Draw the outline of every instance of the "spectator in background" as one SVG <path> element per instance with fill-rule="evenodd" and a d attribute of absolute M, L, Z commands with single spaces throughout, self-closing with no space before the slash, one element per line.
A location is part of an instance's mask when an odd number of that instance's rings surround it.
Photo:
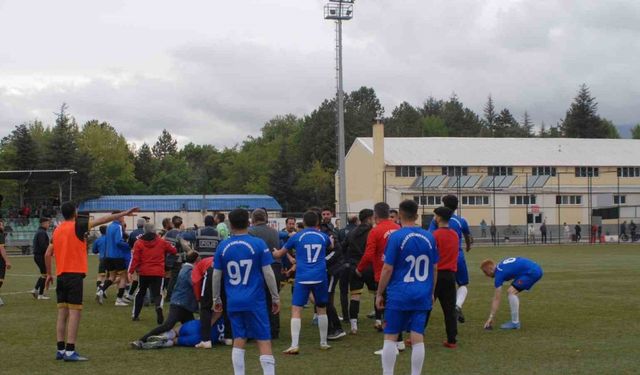
<path fill-rule="evenodd" d="M 530 224 L 527 226 L 528 230 L 528 236 L 529 242 L 534 243 L 535 243 L 535 229 L 533 224 Z"/>
<path fill-rule="evenodd" d="M 590 243 L 596 243 L 597 233 L 597 226 L 596 224 L 592 224 L 591 229 Z"/>
<path fill-rule="evenodd" d="M 492 221 L 491 220 L 490 233 L 492 242 L 495 244 L 496 242 L 497 228 L 494 222 Z"/>
<path fill-rule="evenodd" d="M 581 224 L 579 220 L 575 227 L 574 226 L 575 232 L 575 238 L 576 242 L 580 242 L 581 238 Z"/>
<path fill-rule="evenodd" d="M 36 283 L 32 292 L 33 297 L 39 300 L 47 300 L 51 298 L 44 295 L 46 276 L 46 266 L 44 258 L 50 239 L 47 232 L 51 223 L 49 218 L 43 216 L 40 220 L 40 225 L 33 239 L 33 250 L 34 260 L 39 270 L 40 275 Z"/>
<path fill-rule="evenodd" d="M 225 240 L 225 239 L 229 238 L 230 234 L 229 230 L 226 224 L 225 223 L 225 218 L 226 220 L 225 214 L 221 213 L 218 213 L 214 215 L 214 217 L 216 225 L 216 229 L 221 240 Z"/>
<path fill-rule="evenodd" d="M 481 232 L 481 236 L 482 238 L 486 238 L 487 230 L 487 224 L 485 220 L 483 218 L 482 221 L 480 223 Z"/>
<path fill-rule="evenodd" d="M 566 241 L 570 241 L 571 239 L 571 231 L 569 225 L 565 222 L 563 225 L 564 234 Z"/>
<path fill-rule="evenodd" d="M 400 225 L 400 220 L 398 210 L 392 209 L 389 212 L 389 218 L 395 223 L 399 225 Z"/>
<path fill-rule="evenodd" d="M 540 228 L 541 236 L 541 242 L 544 244 L 548 243 L 547 242 L 547 231 L 546 220 L 541 224 Z"/>
<path fill-rule="evenodd" d="M 626 221 L 623 221 L 620 225 L 620 236 L 626 236 L 626 230 L 627 228 Z"/>
<path fill-rule="evenodd" d="M 601 243 L 603 242 L 602 237 L 602 225 L 600 225 L 602 224 L 598 225 L 597 232 L 598 241 Z"/>
<path fill-rule="evenodd" d="M 163 228 L 160 232 L 159 235 L 163 238 L 165 234 L 172 229 L 173 229 L 173 225 L 171 219 L 172 218 L 165 218 L 162 220 L 162 224 Z"/>
<path fill-rule="evenodd" d="M 637 226 L 632 219 L 629 225 L 629 228 L 632 242 L 635 241 L 636 234 L 637 228 Z"/>

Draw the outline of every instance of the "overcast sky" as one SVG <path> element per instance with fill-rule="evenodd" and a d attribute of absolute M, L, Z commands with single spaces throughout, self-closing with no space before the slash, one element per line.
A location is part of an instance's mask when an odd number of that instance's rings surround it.
<path fill-rule="evenodd" d="M 286 113 L 307 114 L 335 92 L 334 69 L 334 23 L 322 19 L 324 0 L 173 1 L 160 0 L 112 1 L 63 0 L 49 1 L 0 0 L 0 135 L 5 136 L 15 125 L 37 118 L 52 124 L 55 110 L 65 101 L 79 123 L 95 118 L 109 122 L 133 142 L 153 141 L 165 127 L 183 143 L 190 141 L 221 146 L 232 145 L 257 132 L 273 116 Z M 374 87 L 388 115 L 403 100 L 419 106 L 427 97 L 448 98 L 454 91 L 467 106 L 479 112 L 491 92 L 499 108 L 508 107 L 519 119 L 526 109 L 537 123 L 555 124 L 562 117 L 581 83 L 587 83 L 600 104 L 600 114 L 620 125 L 640 123 L 640 0 L 357 0 L 353 19 L 344 25 L 345 92 L 364 85 Z"/>

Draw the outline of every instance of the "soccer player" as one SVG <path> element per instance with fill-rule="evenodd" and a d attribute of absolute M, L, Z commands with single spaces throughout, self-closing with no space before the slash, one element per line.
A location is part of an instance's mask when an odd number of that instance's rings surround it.
<path fill-rule="evenodd" d="M 328 249 L 333 246 L 328 236 L 317 229 L 319 222 L 319 217 L 316 211 L 307 211 L 303 216 L 304 229 L 289 239 L 282 249 L 274 252 L 274 257 L 278 258 L 284 256 L 287 252 L 295 249 L 296 259 L 296 273 L 292 299 L 291 335 L 292 342 L 290 347 L 283 352 L 286 354 L 295 355 L 299 353 L 299 341 L 301 326 L 301 318 L 303 307 L 307 304 L 310 294 L 313 295 L 318 315 L 318 324 L 320 336 L 320 350 L 326 350 L 332 348 L 327 344 L 328 326 L 327 306 L 328 302 L 328 287 L 327 269 L 325 256 Z"/>
<path fill-rule="evenodd" d="M 493 260 L 489 259 L 483 261 L 480 267 L 487 277 L 494 278 L 495 293 L 492 301 L 490 315 L 484 326 L 485 329 L 492 329 L 495 317 L 500 304 L 502 284 L 506 281 L 513 280 L 512 285 L 507 289 L 509 303 L 511 311 L 511 321 L 501 325 L 501 329 L 519 329 L 521 325 L 519 319 L 519 299 L 518 294 L 524 290 L 529 290 L 540 280 L 543 275 L 542 268 L 536 263 L 530 259 L 519 257 L 511 257 L 503 260 L 497 265 Z"/>
<path fill-rule="evenodd" d="M 7 255 L 5 247 L 4 221 L 0 220 L 0 288 L 2 287 L 7 269 L 11 269 L 12 266 Z M 3 306 L 4 304 L 3 300 L 0 297 L 0 306 Z"/>
<path fill-rule="evenodd" d="M 145 350 L 152 349 L 158 349 L 174 347 L 194 347 L 198 348 L 200 343 L 202 326 L 207 324 L 202 324 L 201 320 L 192 320 L 180 325 L 180 327 L 170 330 L 159 335 L 150 337 L 148 341 L 142 344 L 141 349 Z M 209 343 L 222 343 L 224 339 L 225 326 L 221 318 L 214 325 L 214 329 L 209 329 L 210 334 Z"/>
<path fill-rule="evenodd" d="M 438 272 L 434 299 L 438 299 L 443 311 L 447 336 L 447 340 L 443 344 L 445 347 L 453 349 L 457 347 L 457 342 L 456 338 L 457 334 L 456 301 L 456 277 L 459 239 L 457 233 L 448 226 L 453 211 L 446 207 L 438 207 L 434 211 L 438 228 L 432 233 L 435 239 L 439 255 Z"/>
<path fill-rule="evenodd" d="M 382 355 L 383 375 L 393 375 L 396 360 L 398 335 L 404 331 L 410 331 L 410 339 L 412 344 L 411 375 L 421 375 L 425 352 L 423 333 L 427 325 L 432 307 L 439 255 L 435 246 L 435 240 L 430 233 L 416 225 L 418 206 L 414 200 L 405 200 L 400 204 L 399 211 L 402 228 L 390 235 L 384 254 L 384 265 L 382 269 L 376 299 L 377 308 L 385 310 L 384 345 Z"/>
<path fill-rule="evenodd" d="M 49 286 L 53 281 L 51 263 L 51 259 L 55 257 L 56 273 L 56 288 L 58 311 L 56 330 L 57 334 L 57 348 L 56 359 L 68 362 L 87 361 L 87 357 L 82 357 L 75 351 L 75 347 L 82 309 L 83 285 L 83 280 L 87 273 L 87 251 L 86 234 L 90 228 L 124 217 L 138 211 L 138 208 L 133 208 L 126 211 L 92 220 L 85 216 L 78 216 L 75 205 L 71 202 L 67 202 L 61 205 L 61 210 L 64 220 L 55 230 L 52 236 L 52 240 L 45 254 L 45 259 L 47 278 L 44 286 Z"/>
<path fill-rule="evenodd" d="M 463 323 L 466 321 L 462 311 L 462 308 L 468 293 L 469 276 L 463 249 L 462 245 L 463 237 L 466 244 L 466 252 L 470 251 L 473 241 L 467 221 L 462 217 L 455 215 L 459 202 L 457 197 L 453 195 L 447 195 L 442 198 L 442 202 L 444 206 L 452 210 L 454 213 L 449 221 L 449 228 L 453 229 L 458 234 L 459 242 L 459 248 L 458 261 L 456 275 L 456 282 L 458 286 L 456 298 L 456 310 L 458 322 Z M 431 233 L 437 229 L 437 223 L 433 219 L 429 227 Z"/>
<path fill-rule="evenodd" d="M 40 276 L 37 281 L 32 292 L 33 297 L 39 300 L 47 300 L 51 298 L 44 295 L 46 276 L 46 266 L 44 261 L 44 257 L 50 241 L 49 236 L 47 232 L 50 225 L 50 218 L 46 217 L 42 217 L 40 220 L 40 225 L 33 239 L 33 250 L 34 260 L 39 270 Z"/>
<path fill-rule="evenodd" d="M 105 246 L 106 246 L 104 263 L 108 276 L 97 295 L 98 304 L 103 304 L 104 300 L 104 294 L 111 285 L 115 283 L 119 277 L 117 298 L 115 302 L 115 306 L 128 306 L 132 300 L 125 298 L 125 289 L 128 279 L 126 270 L 128 269 L 127 258 L 130 254 L 131 250 L 128 244 L 124 239 L 124 217 L 120 217 L 113 221 L 107 228 L 107 232 L 105 236 Z"/>
<path fill-rule="evenodd" d="M 275 276 L 271 266 L 273 259 L 271 252 L 266 243 L 259 238 L 249 235 L 248 231 L 249 223 L 249 213 L 243 209 L 235 209 L 229 213 L 229 220 L 233 236 L 221 243 L 215 254 L 212 289 L 214 304 L 214 312 L 221 313 L 223 308 L 221 297 L 221 284 L 224 283 L 227 298 L 226 306 L 232 327 L 233 340 L 232 361 L 235 375 L 245 375 L 245 346 L 248 339 L 255 339 L 260 353 L 260 361 L 264 375 L 275 375 L 275 360 L 272 353 L 270 321 L 267 311 L 264 288 L 265 282 L 268 287 L 272 302 L 271 310 L 275 314 L 279 313 L 280 305 Z"/>
<path fill-rule="evenodd" d="M 107 225 L 100 225 L 99 230 L 101 236 L 94 241 L 92 247 L 92 254 L 98 254 L 99 258 L 99 262 L 96 283 L 97 288 L 96 293 L 96 300 L 99 301 L 100 292 L 101 288 L 106 280 L 106 269 L 104 263 L 105 254 L 106 250 L 106 237 Z M 102 293 L 102 298 L 107 298 L 106 293 Z"/>

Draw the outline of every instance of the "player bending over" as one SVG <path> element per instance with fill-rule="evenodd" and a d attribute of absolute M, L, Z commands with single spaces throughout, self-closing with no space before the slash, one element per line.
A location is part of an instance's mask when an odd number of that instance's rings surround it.
<path fill-rule="evenodd" d="M 232 361 L 235 375 L 245 375 L 245 346 L 248 339 L 255 339 L 260 353 L 260 361 L 264 375 L 275 375 L 275 360 L 272 353 L 270 320 L 266 304 L 265 283 L 271 295 L 273 315 L 280 311 L 280 304 L 275 275 L 271 266 L 273 258 L 267 244 L 262 239 L 248 235 L 249 213 L 243 209 L 234 209 L 228 216 L 233 236 L 220 243 L 215 254 L 212 282 L 212 293 L 215 313 L 221 313 L 223 308 L 221 297 L 221 286 L 223 282 L 226 294 L 226 307 L 231 325 L 233 338 Z"/>
<path fill-rule="evenodd" d="M 421 375 L 425 352 L 423 333 L 427 325 L 432 307 L 437 271 L 437 263 L 439 259 L 434 237 L 428 232 L 416 225 L 418 206 L 414 200 L 405 200 L 400 204 L 399 211 L 402 228 L 390 235 L 384 255 L 384 263 L 376 298 L 377 307 L 385 310 L 386 327 L 384 329 L 384 342 L 382 356 L 383 375 L 393 375 L 397 352 L 396 340 L 402 331 L 410 331 L 410 339 L 412 344 L 411 375 Z"/>
<path fill-rule="evenodd" d="M 488 277 L 494 278 L 495 292 L 491 307 L 491 311 L 489 317 L 484 326 L 485 329 L 492 329 L 495 317 L 500 304 L 502 284 L 506 281 L 514 280 L 511 285 L 507 290 L 509 303 L 511 311 L 511 321 L 501 325 L 502 329 L 520 329 L 519 312 L 519 300 L 518 293 L 522 291 L 531 289 L 536 282 L 540 280 L 543 275 L 542 268 L 536 263 L 530 259 L 519 257 L 511 257 L 503 260 L 497 265 L 493 260 L 489 259 L 483 261 L 480 268 Z"/>

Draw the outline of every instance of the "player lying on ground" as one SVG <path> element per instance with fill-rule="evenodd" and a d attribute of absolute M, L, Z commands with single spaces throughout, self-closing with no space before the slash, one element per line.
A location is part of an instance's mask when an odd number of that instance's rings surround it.
<path fill-rule="evenodd" d="M 192 320 L 159 335 L 149 337 L 147 341 L 141 345 L 140 349 L 146 350 L 149 349 L 155 349 L 168 348 L 176 346 L 187 347 L 196 347 L 201 341 L 201 330 L 202 328 L 200 320 Z M 219 319 L 214 325 L 214 329 L 210 330 L 211 334 L 210 339 L 212 343 L 223 343 L 224 337 L 224 324 L 223 319 Z"/>
<path fill-rule="evenodd" d="M 542 268 L 536 263 L 530 259 L 519 257 L 511 257 L 503 260 L 497 265 L 493 260 L 489 259 L 483 261 L 480 267 L 487 277 L 494 278 L 495 292 L 491 306 L 491 311 L 489 317 L 484 326 L 485 329 L 492 329 L 495 317 L 500 304 L 502 285 L 505 281 L 514 280 L 511 285 L 507 290 L 509 303 L 511 311 L 511 321 L 501 325 L 502 329 L 520 329 L 519 312 L 519 300 L 518 293 L 524 290 L 530 290 L 533 286 L 543 275 Z"/>
<path fill-rule="evenodd" d="M 384 344 L 382 354 L 383 375 L 393 375 L 398 351 L 396 341 L 400 332 L 409 331 L 412 345 L 411 368 L 411 375 L 421 375 L 425 352 L 423 335 L 431 312 L 437 275 L 437 265 L 439 258 L 434 237 L 428 232 L 416 225 L 418 206 L 414 200 L 404 200 L 399 207 L 402 229 L 390 234 L 384 256 L 384 261 L 376 298 L 377 307 L 385 310 Z"/>

